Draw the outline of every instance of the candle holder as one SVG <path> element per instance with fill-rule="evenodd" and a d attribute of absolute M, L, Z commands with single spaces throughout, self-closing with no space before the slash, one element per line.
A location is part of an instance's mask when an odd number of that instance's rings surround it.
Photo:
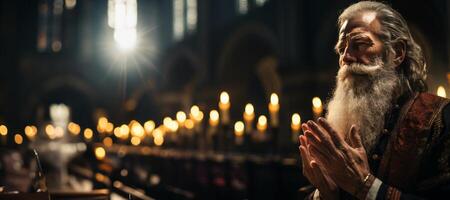
<path fill-rule="evenodd" d="M 279 127 L 271 127 L 271 133 L 272 133 L 271 137 L 269 141 L 269 143 L 271 143 L 272 148 L 270 152 L 268 153 L 272 154 L 276 154 L 275 155 L 279 153 L 278 145 L 279 131 Z"/>

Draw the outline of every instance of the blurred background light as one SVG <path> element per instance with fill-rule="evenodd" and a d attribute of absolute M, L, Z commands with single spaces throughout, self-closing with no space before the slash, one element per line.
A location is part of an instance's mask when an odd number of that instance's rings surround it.
<path fill-rule="evenodd" d="M 137 39 L 137 32 L 136 28 L 137 22 L 137 0 L 108 0 L 108 25 L 114 29 L 114 39 L 119 49 L 119 50 L 126 51 L 132 50 L 135 47 Z"/>

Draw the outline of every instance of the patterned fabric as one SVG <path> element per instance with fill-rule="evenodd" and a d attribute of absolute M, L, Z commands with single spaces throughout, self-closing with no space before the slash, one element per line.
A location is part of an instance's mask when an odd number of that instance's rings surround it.
<path fill-rule="evenodd" d="M 401 116 L 400 121 L 393 133 L 385 153 L 381 162 L 380 168 L 378 172 L 378 178 L 384 180 L 400 189 L 413 189 L 418 177 L 421 164 L 423 160 L 422 157 L 428 153 L 430 148 L 429 141 L 437 137 L 438 132 L 433 131 L 432 126 L 436 121 L 440 119 L 439 115 L 444 106 L 448 103 L 448 99 L 441 98 L 427 93 L 422 93 L 404 107 L 405 115 Z"/>
<path fill-rule="evenodd" d="M 443 98 L 427 93 L 421 93 L 413 95 L 405 95 L 399 98 L 397 103 L 386 117 L 385 128 L 379 140 L 377 147 L 373 152 L 368 152 L 369 164 L 375 176 L 382 181 L 376 200 L 390 199 L 394 200 L 401 199 L 419 199 L 426 198 L 437 199 L 450 196 L 450 99 Z M 343 191 L 341 193 L 341 199 L 356 199 Z M 312 199 L 313 195 L 311 193 L 306 199 Z"/>
<path fill-rule="evenodd" d="M 450 100 L 426 93 L 422 93 L 417 95 L 405 104 L 401 110 L 395 126 L 391 132 L 378 169 L 377 177 L 383 181 L 383 185 L 380 188 L 377 199 L 404 199 L 433 198 L 450 193 L 450 167 L 449 163 L 450 159 L 450 134 L 444 125 L 443 118 L 449 118 L 448 113 L 443 112 L 444 108 L 448 105 Z"/>

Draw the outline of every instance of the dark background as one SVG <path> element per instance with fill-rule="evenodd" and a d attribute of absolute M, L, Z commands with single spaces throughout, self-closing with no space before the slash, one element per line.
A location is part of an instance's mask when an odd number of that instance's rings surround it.
<path fill-rule="evenodd" d="M 291 113 L 299 112 L 304 120 L 311 118 L 311 98 L 319 95 L 324 101 L 330 96 L 334 83 L 334 77 L 338 69 L 337 56 L 332 50 L 337 38 L 336 20 L 341 10 L 356 1 L 316 0 L 266 0 L 263 5 L 257 5 L 256 0 L 248 0 L 248 13 L 240 14 L 237 10 L 238 0 L 197 0 L 198 21 L 195 30 L 185 32 L 180 41 L 173 38 L 173 0 L 138 0 L 138 23 L 137 28 L 139 37 L 135 51 L 124 56 L 115 48 L 111 29 L 107 24 L 107 0 L 76 1 L 76 6 L 70 10 L 65 7 L 57 20 L 52 20 L 51 7 L 56 0 L 2 0 L 0 4 L 0 123 L 7 124 L 10 132 L 22 132 L 25 125 L 42 123 L 49 120 L 48 107 L 54 103 L 63 103 L 71 107 L 71 119 L 83 127 L 95 127 L 97 113 L 104 113 L 113 124 L 128 123 L 132 118 L 143 122 L 151 118 L 160 124 L 164 116 L 174 116 L 178 110 L 188 111 L 191 105 L 196 104 L 207 114 L 211 109 L 216 109 L 220 91 L 225 90 L 229 92 L 232 104 L 231 113 L 233 120 L 240 120 L 245 103 L 253 102 L 256 114 L 267 114 L 267 102 L 271 93 L 276 91 L 280 95 L 281 110 L 280 117 L 282 133 L 288 131 Z M 387 1 L 405 17 L 415 38 L 425 51 L 429 70 L 428 83 L 431 92 L 435 93 L 437 86 L 442 85 L 448 88 L 446 77 L 449 70 L 450 40 L 450 2 L 443 0 L 417 1 L 405 0 Z M 38 37 L 42 21 L 39 9 L 45 4 L 49 6 L 48 38 L 58 37 L 62 45 L 60 50 L 52 49 L 51 42 L 38 49 Z"/>

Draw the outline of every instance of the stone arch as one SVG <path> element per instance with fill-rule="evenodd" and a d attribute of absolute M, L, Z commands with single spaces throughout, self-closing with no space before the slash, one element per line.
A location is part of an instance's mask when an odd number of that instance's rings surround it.
<path fill-rule="evenodd" d="M 176 49 L 169 51 L 170 53 L 164 60 L 162 63 L 162 75 L 163 73 L 162 87 L 169 91 L 181 91 L 194 86 L 198 83 L 205 74 L 205 68 L 203 64 L 198 57 L 194 51 L 186 47 L 177 47 Z"/>
<path fill-rule="evenodd" d="M 218 70 L 216 71 L 219 84 L 222 89 L 230 88 L 236 93 L 235 96 L 241 97 L 243 101 L 253 100 L 248 98 L 263 99 L 268 97 L 272 92 L 281 93 L 281 84 L 280 77 L 277 71 L 279 64 L 279 49 L 276 37 L 270 29 L 261 23 L 249 23 L 240 26 L 234 31 L 230 35 L 224 44 L 223 48 L 219 56 L 218 63 Z M 233 100 L 241 101 L 238 98 Z"/>
<path fill-rule="evenodd" d="M 93 113 L 97 102 L 97 94 L 93 88 L 85 81 L 75 76 L 69 75 L 63 75 L 61 76 L 57 76 L 42 83 L 38 90 L 33 91 L 29 96 L 23 116 L 27 119 L 33 122 L 39 123 L 48 119 L 48 108 L 51 103 L 63 103 L 71 107 L 71 120 L 75 121 L 83 125 L 91 125 Z"/>
<path fill-rule="evenodd" d="M 192 103 L 192 93 L 195 88 L 204 75 L 205 70 L 204 66 L 194 51 L 185 47 L 178 47 L 175 49 L 167 52 L 171 52 L 163 59 L 161 72 L 162 76 L 160 90 L 155 90 L 155 84 L 153 81 L 149 81 L 144 85 L 134 90 L 130 98 L 126 101 L 125 108 L 130 115 L 134 116 L 139 120 L 149 120 L 147 119 L 159 120 L 162 118 L 162 114 L 173 114 L 179 110 L 187 110 Z"/>

